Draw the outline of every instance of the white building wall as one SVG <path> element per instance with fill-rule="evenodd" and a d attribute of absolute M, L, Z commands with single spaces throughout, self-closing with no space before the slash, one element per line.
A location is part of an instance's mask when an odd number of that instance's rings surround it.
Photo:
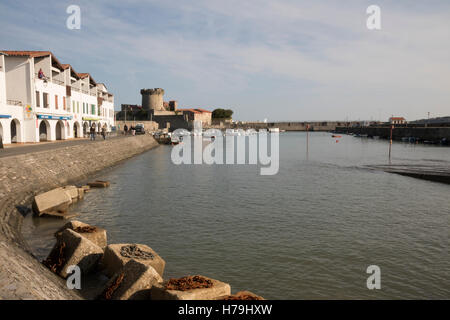
<path fill-rule="evenodd" d="M 51 64 L 51 57 L 34 58 L 7 56 L 0 55 L 0 115 L 8 115 L 10 118 L 0 118 L 0 133 L 5 144 L 11 143 L 11 121 L 16 124 L 16 134 L 14 142 L 40 142 L 40 125 L 46 126 L 47 141 L 52 141 L 58 138 L 65 139 L 74 138 L 74 127 L 77 127 L 77 137 L 83 137 L 83 125 L 95 123 L 98 131 L 105 124 L 110 132 L 111 127 L 115 125 L 114 120 L 114 97 L 107 97 L 103 102 L 99 113 L 97 95 L 97 88 L 89 88 L 89 77 L 73 82 L 70 68 L 63 70 L 59 73 Z M 38 79 L 37 73 L 41 67 L 48 81 Z M 72 83 L 71 96 L 66 96 L 67 92 L 66 85 Z M 32 109 L 32 116 L 28 115 L 25 111 L 28 104 Z M 44 108 L 44 92 L 48 98 L 48 106 Z M 66 120 L 52 119 L 56 117 L 70 117 Z M 57 135 L 56 128 L 61 126 L 61 130 Z M 17 105 L 13 105 L 12 101 L 21 101 Z M 63 83 L 56 83 L 55 79 L 59 79 Z M 67 104 L 64 110 L 64 98 Z M 42 119 L 47 116 L 51 119 Z M 102 85 L 101 89 L 107 90 Z M 83 102 L 85 106 L 83 111 Z"/>

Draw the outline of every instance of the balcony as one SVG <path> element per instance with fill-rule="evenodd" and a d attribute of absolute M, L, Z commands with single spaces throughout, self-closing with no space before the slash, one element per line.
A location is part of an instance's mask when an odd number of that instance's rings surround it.
<path fill-rule="evenodd" d="M 52 79 L 52 82 L 56 84 L 64 86 L 65 85 L 64 81 L 63 81 L 56 79 Z"/>

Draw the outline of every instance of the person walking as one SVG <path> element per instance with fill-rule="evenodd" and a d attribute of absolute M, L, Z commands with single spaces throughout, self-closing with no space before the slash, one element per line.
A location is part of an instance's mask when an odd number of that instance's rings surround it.
<path fill-rule="evenodd" d="M 124 133 L 126 136 L 128 129 L 128 127 L 125 123 L 124 128 Z"/>
<path fill-rule="evenodd" d="M 104 140 L 106 140 L 106 128 L 104 125 L 101 130 L 101 134 Z"/>
<path fill-rule="evenodd" d="M 93 141 L 95 140 L 96 129 L 95 128 L 95 124 L 92 124 L 92 125 L 90 129 L 90 140 Z"/>

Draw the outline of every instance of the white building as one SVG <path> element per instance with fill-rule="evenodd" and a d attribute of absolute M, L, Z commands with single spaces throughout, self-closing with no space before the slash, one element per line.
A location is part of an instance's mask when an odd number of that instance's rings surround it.
<path fill-rule="evenodd" d="M 109 132 L 114 125 L 114 96 L 108 92 L 104 84 L 97 84 L 89 73 L 78 73 L 68 64 L 61 64 L 55 56 L 50 51 L 0 51 L 0 133 L 4 144 L 61 140 L 84 137 L 93 123 L 99 132 L 104 125 Z M 43 74 L 39 75 L 41 69 Z"/>

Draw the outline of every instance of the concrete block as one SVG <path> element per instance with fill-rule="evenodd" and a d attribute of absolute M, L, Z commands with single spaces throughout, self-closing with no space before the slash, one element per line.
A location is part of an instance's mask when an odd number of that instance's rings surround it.
<path fill-rule="evenodd" d="M 231 295 L 227 295 L 219 297 L 215 300 L 265 300 L 265 299 L 249 291 L 240 291 L 235 294 Z"/>
<path fill-rule="evenodd" d="M 50 253 L 47 259 L 43 261 L 44 265 L 57 274 L 64 278 L 68 277 L 67 268 L 72 265 L 76 265 L 79 266 L 82 274 L 86 274 L 93 270 L 97 265 L 103 254 L 103 250 L 98 246 L 84 237 L 70 229 L 66 229 L 57 235 L 57 241 L 54 247 Z"/>
<path fill-rule="evenodd" d="M 101 264 L 104 269 L 105 267 L 105 272 L 108 276 L 112 276 L 124 267 L 127 262 L 133 259 L 145 265 L 153 267 L 162 278 L 164 272 L 165 262 L 153 249 L 145 245 L 139 244 L 110 244 L 105 249 L 105 253 Z"/>
<path fill-rule="evenodd" d="M 97 180 L 93 182 L 89 182 L 87 185 L 92 188 L 103 188 L 111 186 L 109 185 L 111 184 L 107 181 L 105 181 Z"/>
<path fill-rule="evenodd" d="M 60 233 L 66 229 L 70 229 L 91 241 L 103 249 L 107 246 L 107 233 L 105 229 L 90 225 L 76 220 L 72 220 L 66 224 L 60 229 L 55 233 L 56 238 L 59 232 Z"/>
<path fill-rule="evenodd" d="M 154 285 L 151 290 L 151 299 L 154 300 L 213 300 L 223 296 L 227 296 L 231 294 L 231 288 L 229 284 L 213 279 L 202 276 L 190 276 L 178 279 L 171 279 L 168 281 Z M 210 283 L 209 287 L 203 288 L 195 288 L 195 283 L 204 283 L 204 279 Z M 177 288 L 177 284 L 181 283 L 182 284 L 187 282 L 194 285 L 192 290 L 189 285 L 181 286 L 182 290 L 170 289 L 171 288 Z"/>
<path fill-rule="evenodd" d="M 62 188 L 71 198 L 73 201 L 75 198 L 75 201 L 78 200 L 78 188 L 75 186 L 66 186 Z"/>
<path fill-rule="evenodd" d="M 130 299 L 133 300 L 150 299 L 150 290 L 154 284 L 161 283 L 163 280 L 153 267 L 141 263 L 133 259 L 129 260 L 123 268 L 110 279 L 99 299 L 116 300 L 126 300 Z"/>
<path fill-rule="evenodd" d="M 63 212 L 67 211 L 69 206 L 72 202 L 71 198 L 62 188 L 58 188 L 35 196 L 33 203 L 33 208 L 34 212 L 40 215 L 43 212 Z"/>

